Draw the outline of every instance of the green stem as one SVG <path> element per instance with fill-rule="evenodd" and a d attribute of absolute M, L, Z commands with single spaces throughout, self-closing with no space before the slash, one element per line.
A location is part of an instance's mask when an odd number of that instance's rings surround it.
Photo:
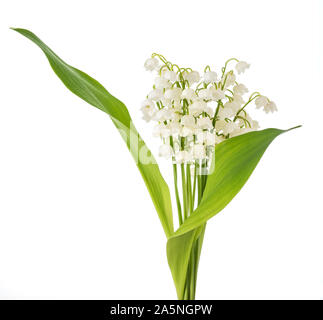
<path fill-rule="evenodd" d="M 186 185 L 185 168 L 183 162 L 181 165 L 182 187 L 183 199 L 183 211 L 184 221 L 186 220 L 188 216 L 187 211 L 187 192 Z"/>
<path fill-rule="evenodd" d="M 198 239 L 193 246 L 191 254 L 191 270 L 190 268 L 191 273 L 191 277 L 190 296 L 191 300 L 193 300 L 195 299 L 196 285 L 196 276 L 195 278 L 196 273 L 197 261 L 196 250 L 198 242 Z"/>
<path fill-rule="evenodd" d="M 192 210 L 194 210 L 195 201 L 196 193 L 197 177 L 197 161 L 195 161 L 194 172 L 193 182 L 193 186 L 192 203 Z"/>
<path fill-rule="evenodd" d="M 186 290 L 187 296 L 187 300 L 191 300 L 191 283 L 190 279 L 191 271 L 191 264 L 189 261 L 187 273 L 187 278 L 186 282 L 187 282 Z"/>
<path fill-rule="evenodd" d="M 201 201 L 202 197 L 202 177 L 201 172 L 202 174 L 201 162 L 198 163 L 197 183 L 198 181 L 198 205 Z"/>
<path fill-rule="evenodd" d="M 241 112 L 244 110 L 247 105 L 255 99 L 261 95 L 259 94 L 257 94 L 257 95 L 251 98 L 249 98 L 249 100 L 243 105 L 244 106 L 240 108 L 236 114 L 236 115 L 233 121 L 234 121 L 238 118 L 237 117 L 240 113 Z"/>
<path fill-rule="evenodd" d="M 202 193 L 201 193 L 203 197 L 203 193 L 206 185 L 207 176 L 206 172 L 207 174 L 207 161 L 208 160 L 204 159 L 202 161 Z"/>
<path fill-rule="evenodd" d="M 179 196 L 178 186 L 177 181 L 177 164 L 173 164 L 173 172 L 174 180 L 175 194 L 177 207 L 178 213 L 179 224 L 180 226 L 183 222 L 182 211 L 181 204 Z"/>
<path fill-rule="evenodd" d="M 197 276 L 200 254 L 203 242 L 206 223 L 204 225 L 200 227 L 201 231 L 200 235 L 197 240 L 193 243 L 189 260 L 187 271 L 185 287 L 184 292 L 184 300 L 194 300 L 195 298 L 196 290 Z M 197 182 L 198 202 L 197 206 L 200 204 L 207 180 L 207 176 L 205 171 L 207 167 L 207 160 L 201 161 L 196 161 L 196 174 Z"/>
<path fill-rule="evenodd" d="M 188 215 L 191 215 L 193 209 L 192 208 L 192 192 L 191 179 L 190 164 L 187 164 L 186 167 L 186 177 L 187 191 L 187 195 Z"/>

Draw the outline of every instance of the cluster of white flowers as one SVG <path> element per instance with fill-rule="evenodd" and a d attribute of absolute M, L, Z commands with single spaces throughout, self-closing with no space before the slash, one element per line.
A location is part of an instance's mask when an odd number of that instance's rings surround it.
<path fill-rule="evenodd" d="M 258 129 L 258 122 L 252 119 L 245 109 L 248 104 L 254 100 L 257 108 L 262 108 L 266 113 L 277 111 L 275 103 L 259 93 L 254 91 L 246 101 L 243 97 L 248 91 L 245 85 L 237 82 L 234 70 L 228 70 L 228 63 L 236 62 L 235 69 L 238 74 L 243 73 L 250 65 L 244 61 L 240 61 L 234 58 L 228 60 L 219 75 L 207 65 L 202 76 L 190 68 L 182 68 L 168 61 L 161 55 L 153 54 L 144 64 L 146 69 L 156 74 L 153 87 L 142 104 L 143 119 L 148 122 L 152 120 L 156 122 L 154 129 L 154 136 L 162 138 L 162 143 L 159 150 L 159 155 L 166 158 L 170 158 L 177 163 L 193 163 L 200 160 L 209 159 L 212 153 L 212 148 L 225 139 Z"/>

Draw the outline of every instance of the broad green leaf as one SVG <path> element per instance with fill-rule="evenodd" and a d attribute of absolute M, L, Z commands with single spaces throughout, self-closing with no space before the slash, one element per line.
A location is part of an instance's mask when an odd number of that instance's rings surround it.
<path fill-rule="evenodd" d="M 189 258 L 191 251 L 192 245 L 198 236 L 204 223 L 224 208 L 234 197 L 240 190 L 246 182 L 269 145 L 277 136 L 284 132 L 292 130 L 266 129 L 264 130 L 247 133 L 227 140 L 216 146 L 214 152 L 211 171 L 208 177 L 202 200 L 200 204 L 192 214 L 177 230 L 167 243 L 167 255 L 169 264 L 177 290 L 178 297 L 182 299 Z"/>
<path fill-rule="evenodd" d="M 199 206 L 193 213 L 180 227 L 173 236 L 183 234 L 194 229 L 205 222 L 224 208 L 234 197 L 240 190 L 246 182 L 258 163 L 267 148 L 274 139 L 279 135 L 286 132 L 299 127 L 295 127 L 287 130 L 269 129 L 247 133 L 227 140 L 217 145 L 214 151 L 213 162 L 211 172 L 208 177 L 202 200 Z"/>
<path fill-rule="evenodd" d="M 137 166 L 140 171 L 149 192 L 162 224 L 166 236 L 169 237 L 173 232 L 173 222 L 171 200 L 168 187 L 160 172 L 158 165 L 138 133 L 133 124 L 127 108 L 123 103 L 113 96 L 98 82 L 85 73 L 67 64 L 61 59 L 33 33 L 25 29 L 15 28 L 14 30 L 28 38 L 38 46 L 45 54 L 53 70 L 69 90 L 90 104 L 108 114 L 117 128 L 118 128 L 130 151 L 136 161 Z M 139 153 L 146 154 L 148 159 L 145 163 L 138 158 Z"/>

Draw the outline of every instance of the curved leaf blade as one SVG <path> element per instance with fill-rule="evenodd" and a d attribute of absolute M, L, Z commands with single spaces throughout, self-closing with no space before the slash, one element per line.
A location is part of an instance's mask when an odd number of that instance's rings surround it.
<path fill-rule="evenodd" d="M 185 279 L 187 271 L 189 258 L 192 249 L 192 245 L 196 240 L 200 234 L 202 226 L 212 217 L 222 210 L 234 197 L 240 190 L 246 182 L 260 160 L 265 151 L 272 141 L 282 133 L 291 130 L 266 129 L 264 130 L 247 133 L 227 140 L 216 146 L 214 150 L 212 168 L 208 178 L 201 203 L 188 219 L 179 227 L 172 237 L 168 239 L 167 246 L 167 257 L 179 299 L 183 299 L 185 283 Z"/>
<path fill-rule="evenodd" d="M 271 128 L 263 130 L 251 132 L 226 140 L 215 147 L 212 163 L 212 170 L 208 177 L 202 200 L 199 206 L 193 213 L 178 229 L 173 236 L 183 234 L 194 229 L 208 220 L 223 209 L 235 196 L 240 190 L 246 182 L 255 168 L 267 148 L 274 139 L 281 134 L 290 130 L 282 130 Z"/>
<path fill-rule="evenodd" d="M 44 43 L 34 34 L 27 29 L 14 28 L 13 29 L 33 42 L 41 49 L 46 56 L 53 70 L 60 79 L 69 90 L 93 106 L 107 113 L 121 134 L 134 158 L 152 199 L 167 238 L 173 233 L 173 221 L 171 199 L 168 186 L 162 176 L 156 161 L 133 125 L 132 120 L 126 107 L 122 102 L 113 96 L 97 81 L 85 73 L 67 64 L 59 57 Z M 139 151 L 145 149 L 150 156 L 150 161 L 147 163 L 142 163 L 138 157 Z"/>

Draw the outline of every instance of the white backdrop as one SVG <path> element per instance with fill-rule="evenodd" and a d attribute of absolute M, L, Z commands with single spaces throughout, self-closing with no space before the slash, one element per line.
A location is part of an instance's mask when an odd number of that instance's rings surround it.
<path fill-rule="evenodd" d="M 255 114 L 263 127 L 287 128 L 303 123 L 302 128 L 279 137 L 269 148 L 244 188 L 228 206 L 208 223 L 199 272 L 197 298 L 204 299 L 323 299 L 322 213 L 322 62 L 322 51 L 319 18 L 323 10 L 318 1 L 201 1 L 79 1 L 25 1 L 9 0 L 0 3 L 0 33 L 1 37 L 0 66 L 1 97 L 0 110 L 0 298 L 63 299 L 175 299 L 176 295 L 167 263 L 165 249 L 166 240 L 148 193 L 131 157 L 108 116 L 69 93 L 51 70 L 45 57 L 35 45 L 8 28 L 19 27 L 31 29 L 67 62 L 90 74 L 127 105 L 136 125 L 155 154 L 159 142 L 151 136 L 152 128 L 141 119 L 140 104 L 151 87 L 152 76 L 143 69 L 143 62 L 153 52 L 162 53 L 171 61 L 200 70 L 207 64 L 219 67 L 232 56 L 248 61 L 252 66 L 241 79 L 250 89 L 261 90 L 276 102 L 279 112 L 269 116 L 259 112 Z M 163 172 L 169 175 L 169 162 L 160 161 Z"/>

